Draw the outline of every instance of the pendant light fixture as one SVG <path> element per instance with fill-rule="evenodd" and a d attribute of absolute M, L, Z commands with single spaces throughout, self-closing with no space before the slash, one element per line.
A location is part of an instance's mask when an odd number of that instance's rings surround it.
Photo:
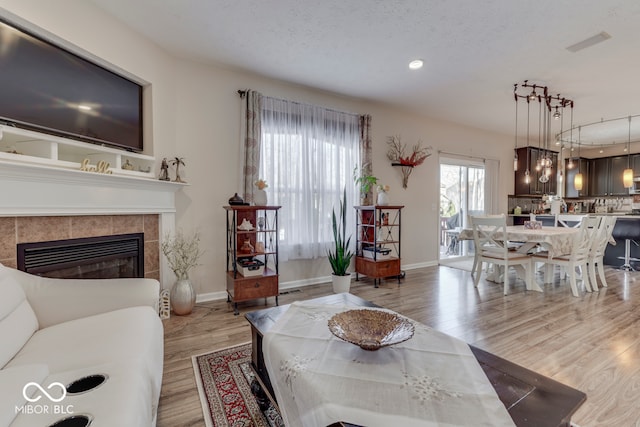
<path fill-rule="evenodd" d="M 574 168 L 573 157 L 573 139 L 572 135 L 573 129 L 573 109 L 571 110 L 570 141 L 570 145 L 569 160 L 567 166 L 568 169 L 572 169 Z"/>
<path fill-rule="evenodd" d="M 530 126 L 530 99 L 531 98 L 527 97 L 527 147 L 526 154 L 527 152 L 526 165 L 526 169 L 524 179 L 525 184 L 530 184 L 531 180 L 529 167 L 530 161 L 529 155 L 530 149 L 529 150 Z M 517 97 L 516 100 L 517 103 Z"/>
<path fill-rule="evenodd" d="M 514 171 L 518 170 L 519 163 L 517 150 L 518 146 L 518 102 L 527 100 L 527 127 L 526 144 L 521 145 L 527 149 L 526 169 L 524 175 L 524 182 L 529 185 L 532 181 L 530 167 L 533 166 L 537 172 L 535 178 L 544 184 L 549 182 L 554 172 L 554 157 L 551 148 L 552 135 L 551 131 L 552 125 L 552 117 L 560 121 L 560 137 L 564 129 L 562 120 L 565 108 L 570 106 L 573 114 L 573 101 L 565 98 L 560 95 L 550 95 L 547 86 L 534 84 L 525 79 L 523 83 L 514 84 L 514 99 L 516 103 L 516 119 L 514 141 Z M 530 136 L 530 103 L 537 100 L 539 106 L 537 155 L 535 165 L 531 165 L 530 160 L 531 151 L 535 149 L 535 142 L 532 147 Z M 560 167 L 558 174 L 561 180 L 562 171 Z M 524 89 L 523 93 L 518 94 L 518 89 Z M 559 141 L 562 150 L 562 137 Z"/>
<path fill-rule="evenodd" d="M 518 171 L 518 151 L 517 153 L 518 145 L 517 141 L 518 139 L 518 101 L 516 92 L 517 88 L 517 84 L 514 84 L 514 95 L 516 103 L 515 116 L 516 123 L 515 124 L 515 137 L 514 158 L 513 163 L 514 171 Z"/>
<path fill-rule="evenodd" d="M 578 173 L 575 175 L 574 180 L 574 187 L 576 191 L 581 191 L 583 188 L 583 176 L 580 170 L 580 156 L 581 126 L 577 129 L 579 130 L 578 145 Z"/>
<path fill-rule="evenodd" d="M 623 173 L 623 184 L 625 188 L 629 188 L 633 187 L 633 170 L 630 165 L 630 149 L 631 127 L 631 116 L 628 117 L 629 125 L 629 129 L 627 147 L 627 167 Z"/>

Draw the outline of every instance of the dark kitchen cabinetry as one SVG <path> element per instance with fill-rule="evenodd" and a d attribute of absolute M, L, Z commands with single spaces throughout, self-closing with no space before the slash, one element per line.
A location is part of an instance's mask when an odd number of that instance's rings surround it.
<path fill-rule="evenodd" d="M 546 194 L 555 195 L 557 191 L 557 181 L 558 153 L 549 151 L 552 161 L 552 173 L 549 179 L 546 183 L 542 183 L 539 179 L 543 172 L 541 171 L 536 171 L 536 164 L 545 151 L 534 147 L 522 147 L 517 149 L 518 161 L 518 169 L 514 175 L 514 195 L 539 195 Z M 530 183 L 525 183 L 525 173 L 528 168 L 530 175 Z"/>
<path fill-rule="evenodd" d="M 590 160 L 581 158 L 579 159 L 573 159 L 573 168 L 568 168 L 569 160 L 565 159 L 565 197 L 580 197 L 589 195 L 589 181 Z M 576 190 L 574 185 L 575 177 L 578 173 L 579 171 L 583 176 L 583 187 L 581 191 Z"/>
<path fill-rule="evenodd" d="M 640 176 L 640 154 L 636 154 L 631 156 L 631 166 L 633 169 L 634 173 L 634 177 L 639 176 Z"/>
<path fill-rule="evenodd" d="M 623 171 L 627 168 L 628 162 L 627 156 L 618 156 L 616 157 L 611 157 L 594 159 L 590 161 L 589 186 L 589 195 L 594 196 L 623 196 L 629 194 L 629 190 L 623 186 Z"/>

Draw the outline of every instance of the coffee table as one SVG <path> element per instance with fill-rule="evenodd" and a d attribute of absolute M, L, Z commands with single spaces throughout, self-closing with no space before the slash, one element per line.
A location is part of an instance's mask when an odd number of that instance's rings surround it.
<path fill-rule="evenodd" d="M 468 345 L 517 426 L 560 427 L 570 427 L 570 418 L 586 399 L 587 394 L 520 366 L 476 347 Z M 272 396 L 274 395 L 262 352 L 262 342 L 264 334 L 272 327 L 280 316 L 289 308 L 288 304 L 247 313 L 245 316 L 251 325 L 252 337 L 252 364 L 260 379 Z M 307 301 L 313 304 L 345 304 L 355 306 L 381 308 L 371 302 L 348 293 L 341 293 L 318 298 Z"/>

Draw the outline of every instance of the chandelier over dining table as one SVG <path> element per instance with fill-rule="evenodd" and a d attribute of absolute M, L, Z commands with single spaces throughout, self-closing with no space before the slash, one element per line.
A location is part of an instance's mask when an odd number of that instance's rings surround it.
<path fill-rule="evenodd" d="M 518 160 L 517 150 L 519 141 L 523 139 L 519 134 L 523 126 L 526 126 L 526 141 L 521 141 L 523 146 L 537 146 L 541 153 L 535 166 L 536 171 L 540 172 L 538 180 L 543 183 L 548 182 L 553 170 L 552 153 L 550 149 L 553 137 L 552 123 L 557 122 L 559 126 L 559 134 L 563 134 L 564 119 L 566 111 L 570 111 L 570 128 L 572 134 L 573 128 L 573 115 L 574 101 L 559 94 L 552 95 L 547 86 L 536 84 L 524 79 L 524 83 L 515 83 L 513 91 L 515 103 L 515 141 L 514 170 L 517 170 Z M 531 183 L 531 172 L 529 168 L 529 158 L 526 160 L 527 169 L 524 174 L 525 183 Z M 519 113 L 519 106 L 526 106 L 526 117 L 521 119 Z M 535 135 L 532 142 L 532 130 Z M 569 139 L 573 142 L 573 134 Z M 579 169 L 578 174 L 582 180 Z"/>

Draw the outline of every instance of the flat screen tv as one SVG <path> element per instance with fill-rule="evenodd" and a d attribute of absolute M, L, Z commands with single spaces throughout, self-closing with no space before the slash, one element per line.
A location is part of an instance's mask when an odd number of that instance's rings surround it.
<path fill-rule="evenodd" d="M 143 150 L 142 119 L 142 86 L 16 26 L 0 20 L 0 122 L 14 126 L 103 145 L 139 152 Z"/>

